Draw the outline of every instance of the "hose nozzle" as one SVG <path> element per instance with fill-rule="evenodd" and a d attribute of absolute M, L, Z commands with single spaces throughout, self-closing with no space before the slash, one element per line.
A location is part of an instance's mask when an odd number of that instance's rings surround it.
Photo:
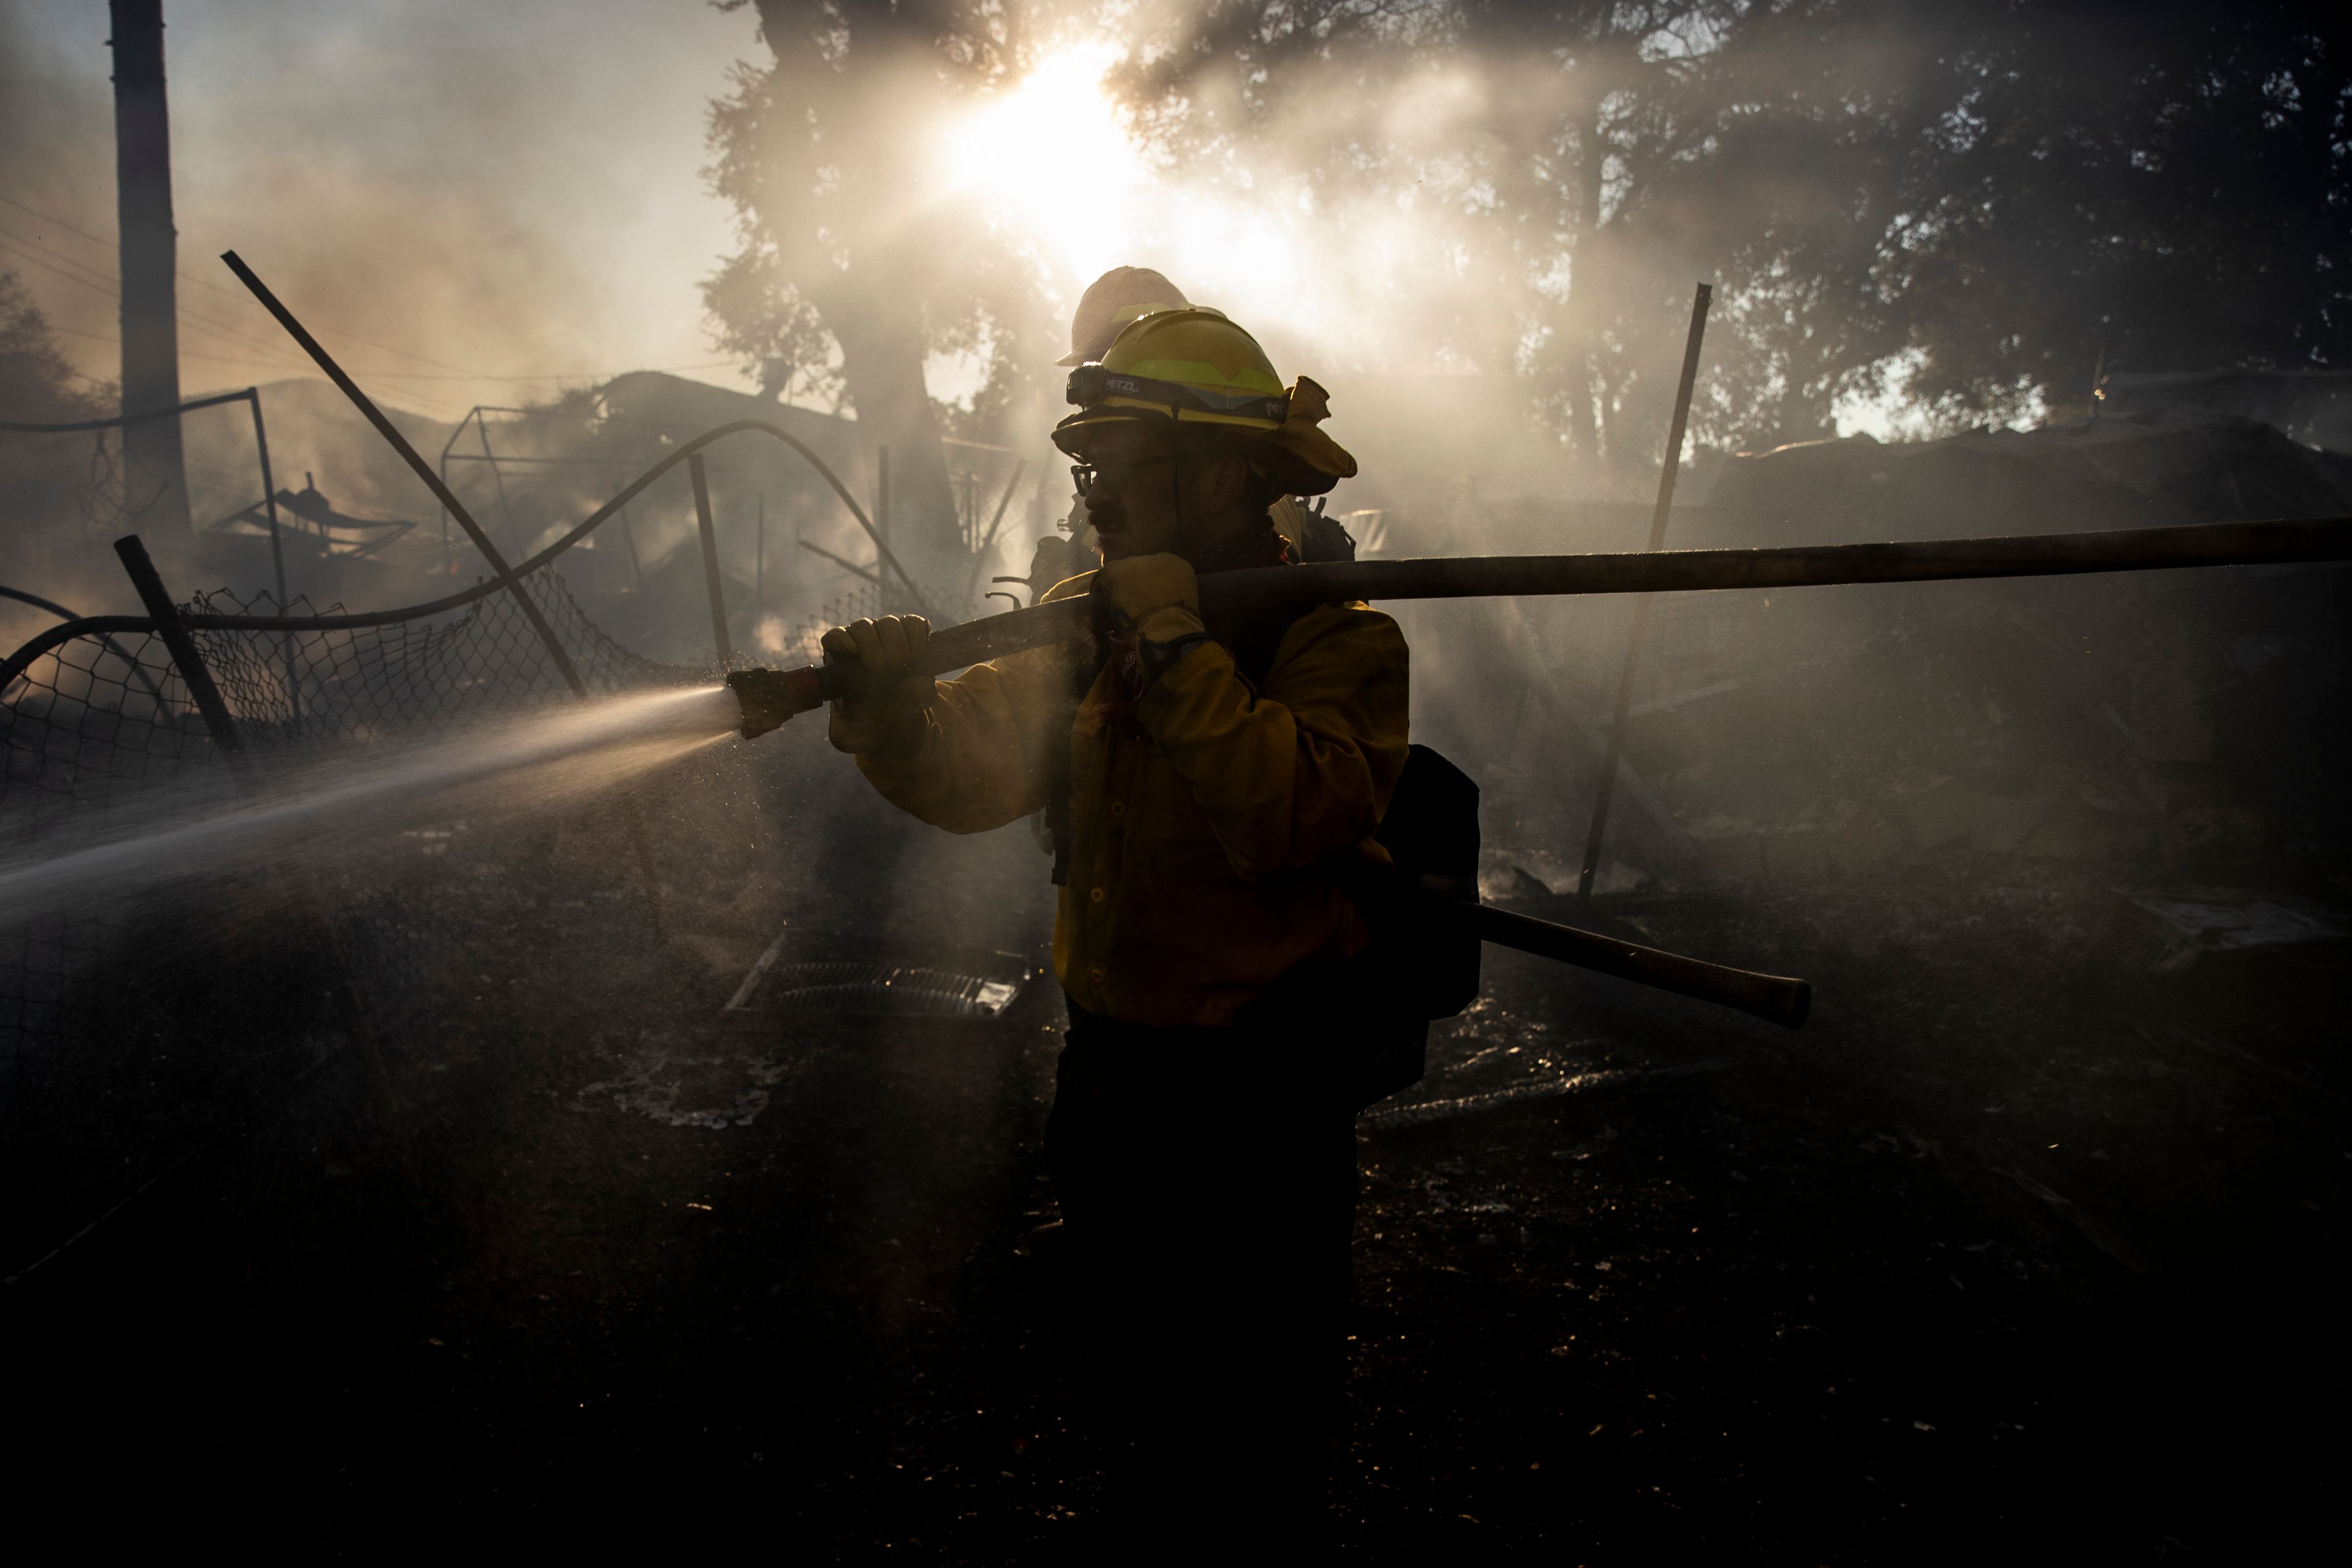
<path fill-rule="evenodd" d="M 795 715 L 823 706 L 827 700 L 821 668 L 804 667 L 796 669 L 780 670 L 759 668 L 730 672 L 725 681 L 739 700 L 742 713 L 741 737 L 748 740 L 779 728 Z"/>

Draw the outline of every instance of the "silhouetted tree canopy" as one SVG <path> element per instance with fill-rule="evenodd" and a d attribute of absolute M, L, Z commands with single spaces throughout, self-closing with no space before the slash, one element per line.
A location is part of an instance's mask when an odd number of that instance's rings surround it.
<path fill-rule="evenodd" d="M 34 423 L 75 421 L 111 412 L 109 400 L 77 388 L 75 373 L 57 346 L 48 321 L 12 272 L 0 272 L 0 406 L 10 419 Z"/>
<path fill-rule="evenodd" d="M 743 245 L 706 284 L 706 300 L 723 347 L 737 353 L 779 390 L 789 381 L 850 405 L 876 443 L 892 447 L 893 512 L 908 542 L 943 550 L 953 537 L 954 510 L 939 449 L 940 417 L 924 384 L 924 361 L 934 350 L 968 346 L 989 335 L 988 300 L 1035 298 L 1038 285 L 1025 275 L 1007 285 L 996 275 L 1011 265 L 968 213 L 932 198 L 940 123 L 978 88 L 1003 78 L 1017 56 L 1019 8 L 979 0 L 719 0 L 724 9 L 753 5 L 773 61 L 768 68 L 741 68 L 732 95 L 712 108 L 713 186 L 739 210 Z"/>
<path fill-rule="evenodd" d="M 1274 175 L 1295 184 L 1340 273 L 1374 243 L 1349 215 L 1402 209 L 1444 242 L 1442 259 L 1366 301 L 1383 335 L 1330 353 L 1389 354 L 1384 369 L 1464 368 L 1518 378 L 1535 416 L 1576 454 L 1633 468 L 1654 462 L 1693 280 L 1718 286 L 1697 435 L 1745 447 L 1829 434 L 1845 399 L 1887 395 L 1929 429 L 2082 410 L 2098 372 L 2343 365 L 2347 358 L 2352 88 L 2346 30 L 2315 6 L 2037 0 L 1144 0 L 1097 13 L 1129 50 L 1112 86 L 1171 174 L 1242 191 Z M 721 188 L 762 218 L 764 237 L 712 281 L 712 306 L 738 345 L 809 362 L 837 314 L 827 287 L 935 301 L 929 332 L 967 342 L 1043 275 L 965 243 L 929 275 L 878 266 L 843 195 L 889 174 L 856 162 L 903 132 L 851 107 L 866 28 L 927 60 L 924 95 L 1018 73 L 1023 5 L 758 3 L 778 64 L 719 111 Z M 910 79 L 879 65 L 870 83 Z"/>
<path fill-rule="evenodd" d="M 1720 282 L 1709 433 L 1738 442 L 1824 434 L 1839 397 L 1888 386 L 1948 424 L 2082 406 L 2101 363 L 2109 371 L 2342 364 L 2347 334 L 2347 65 L 2344 29 L 2306 5 L 2116 5 L 2060 0 L 1806 0 L 1558 4 L 1229 2 L 1168 12 L 1160 53 L 1121 80 L 1157 133 L 1198 147 L 1276 124 L 1296 144 L 1282 102 L 1337 76 L 1353 91 L 1380 94 L 1444 57 L 1475 60 L 1488 90 L 1482 116 L 1458 150 L 1487 161 L 1489 290 L 1518 318 L 1518 364 L 1572 446 L 1606 450 L 1631 389 L 1669 374 L 1688 278 Z M 1350 178 L 1368 173 L 1344 130 L 1323 153 Z M 1472 356 L 1498 369 L 1509 356 L 1472 344 Z"/>

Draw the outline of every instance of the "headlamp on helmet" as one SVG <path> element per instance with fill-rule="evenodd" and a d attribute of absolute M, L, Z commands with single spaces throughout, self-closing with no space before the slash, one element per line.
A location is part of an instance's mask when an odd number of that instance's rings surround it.
<path fill-rule="evenodd" d="M 1066 402 L 1081 408 L 1093 407 L 1115 397 L 1171 408 L 1266 421 L 1277 426 L 1288 416 L 1288 394 L 1270 395 L 1250 392 L 1233 394 L 1116 371 L 1097 363 L 1081 365 L 1070 372 L 1066 389 Z"/>

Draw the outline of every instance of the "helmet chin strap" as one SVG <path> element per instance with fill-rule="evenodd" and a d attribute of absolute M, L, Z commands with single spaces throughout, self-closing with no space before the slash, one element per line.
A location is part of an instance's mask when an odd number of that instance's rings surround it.
<path fill-rule="evenodd" d="M 1192 521 L 1183 506 L 1181 475 L 1185 455 L 1182 445 L 1181 421 L 1176 406 L 1170 407 L 1171 459 L 1170 464 L 1171 504 L 1175 510 L 1178 554 L 1198 571 L 1204 563 L 1204 557 L 1193 534 Z"/>
<path fill-rule="evenodd" d="M 1200 537 L 1198 521 L 1188 513 L 1183 503 L 1182 468 L 1188 457 L 1182 447 L 1181 424 L 1175 407 L 1169 408 L 1171 431 L 1171 498 L 1176 519 L 1176 552 L 1197 571 L 1215 570 L 1217 552 Z M 1231 542 L 1217 542 L 1221 547 Z"/>

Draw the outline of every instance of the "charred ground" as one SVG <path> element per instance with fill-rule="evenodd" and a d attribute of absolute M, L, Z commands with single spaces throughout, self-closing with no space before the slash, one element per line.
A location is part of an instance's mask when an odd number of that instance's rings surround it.
<path fill-rule="evenodd" d="M 54 1498 L 132 1492 L 122 1529 L 206 1522 L 353 1555 L 409 1537 L 761 1539 L 794 1556 L 1033 1562 L 1083 1536 L 1095 1504 L 1048 1277 L 1013 1244 L 1051 1209 L 1038 1147 L 1060 1020 L 1043 963 L 1045 868 L 1024 829 L 953 840 L 893 816 L 810 730 L 656 787 L 681 806 L 658 829 L 668 894 L 658 937 L 608 844 L 580 825 L 472 834 L 464 926 L 408 971 L 412 1023 L 388 1043 L 394 1110 L 379 1114 L 356 1052 L 284 1074 L 177 1151 L 143 1194 L 6 1292 L 26 1366 L 17 1430 L 48 1436 L 19 1466 Z M 1364 1121 L 1351 1411 L 1334 1500 L 1353 1557 L 1644 1561 L 1686 1548 L 1757 1560 L 1885 1561 L 2042 1542 L 2118 1556 L 2252 1556 L 2313 1525 L 2331 1485 L 2327 1426 L 2345 1373 L 2324 1315 L 2342 1271 L 2341 951 L 2248 956 L 2160 981 L 2124 979 L 2104 942 L 2110 895 L 2095 869 L 1955 851 L 1828 886 L 1611 900 L 1603 909 L 1626 935 L 1814 979 L 1817 1016 L 1797 1035 L 1493 951 L 1478 1005 L 1436 1032 L 1429 1081 Z M 971 963 L 1017 953 L 1033 981 L 998 1019 L 720 1016 L 742 973 L 779 929 L 797 956 Z"/>

